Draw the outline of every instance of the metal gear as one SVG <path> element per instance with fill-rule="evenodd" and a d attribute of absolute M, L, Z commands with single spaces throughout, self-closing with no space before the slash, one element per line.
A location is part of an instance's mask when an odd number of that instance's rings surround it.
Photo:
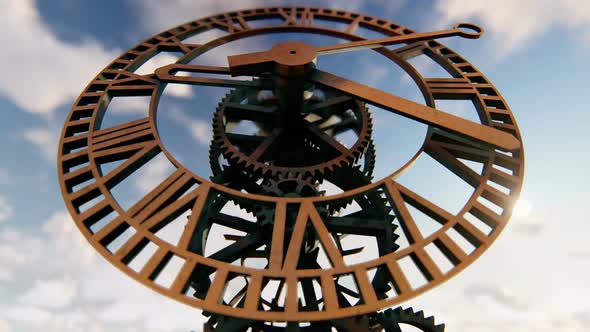
<path fill-rule="evenodd" d="M 305 178 L 302 174 L 295 175 L 297 176 L 281 175 L 276 178 L 266 178 L 260 185 L 267 191 L 268 195 L 280 197 L 302 197 L 321 196 L 326 192 L 318 190 L 319 182 L 312 179 Z"/>
<path fill-rule="evenodd" d="M 209 160 L 213 176 L 211 180 L 237 190 L 277 197 L 304 197 L 323 196 L 326 192 L 319 190 L 321 182 L 326 181 L 345 191 L 371 183 L 377 153 L 371 138 L 372 126 L 370 115 L 364 103 L 344 97 L 331 95 L 318 90 L 309 98 L 303 116 L 306 122 L 325 139 L 336 140 L 336 135 L 352 129 L 356 135 L 356 141 L 351 148 L 334 156 L 332 151 L 321 151 L 322 158 L 314 160 L 313 155 L 321 147 L 309 137 L 298 146 L 303 147 L 295 157 L 282 160 L 257 160 L 252 157 L 267 138 L 276 133 L 276 122 L 270 121 L 276 99 L 270 91 L 263 92 L 246 88 L 240 88 L 228 93 L 219 104 L 213 118 L 213 138 L 209 152 Z M 363 247 L 344 250 L 342 241 L 350 234 L 375 236 L 380 255 L 397 250 L 394 215 L 386 199 L 382 197 L 382 193 L 376 192 L 369 195 L 330 201 L 316 208 L 324 220 L 331 220 L 332 236 L 343 256 L 359 253 Z M 209 331 L 223 330 L 229 325 L 240 331 L 250 328 L 254 331 L 322 331 L 369 331 L 369 316 L 363 316 L 340 321 L 314 322 L 309 325 L 291 324 L 281 327 L 254 321 L 248 321 L 212 314 L 205 327 Z M 235 204 L 256 216 L 259 233 L 269 234 L 274 220 L 274 209 L 261 206 L 254 206 L 235 199 Z M 311 232 L 301 254 L 305 263 L 299 269 L 322 269 L 317 259 L 321 249 Z M 349 306 L 362 299 L 344 285 L 340 285 L 338 300 L 342 306 Z M 384 271 L 377 271 L 372 281 L 379 297 L 389 290 Z M 244 253 L 240 265 L 248 258 L 268 257 L 270 253 L 268 244 L 265 249 Z M 249 134 L 231 132 L 243 119 L 254 123 Z M 355 200 L 361 210 L 343 217 L 338 213 Z M 297 210 L 287 207 L 288 219 L 296 220 Z M 320 304 L 321 300 L 312 295 L 310 309 Z M 356 234 L 360 219 L 367 225 L 365 229 Z M 202 285 L 195 285 L 199 289 L 208 285 L 208 280 L 203 280 Z M 306 286 L 308 292 L 314 293 L 311 284 Z M 285 232 L 290 233 L 292 225 L 287 224 Z M 281 148 L 293 148 L 284 144 Z"/>
<path fill-rule="evenodd" d="M 419 329 L 425 332 L 444 332 L 445 326 L 444 324 L 435 324 L 435 320 L 433 316 L 425 317 L 423 311 L 414 312 L 414 311 L 411 307 L 404 309 L 401 307 L 397 307 L 393 309 L 388 309 L 378 314 L 376 318 L 378 323 L 382 326 L 385 332 L 401 332 L 402 330 L 400 326 L 406 325 L 410 325 Z"/>
<path fill-rule="evenodd" d="M 410 324 L 427 331 L 441 332 L 442 328 L 412 310 L 379 311 L 409 299 L 444 282 L 474 262 L 491 245 L 511 217 L 512 207 L 521 191 L 524 171 L 524 155 L 521 134 L 509 106 L 493 84 L 472 64 L 434 38 L 455 35 L 477 39 L 484 30 L 473 24 L 461 23 L 449 30 L 418 34 L 404 26 L 383 19 L 339 10 L 310 7 L 268 7 L 223 13 L 185 23 L 148 38 L 121 54 L 92 79 L 76 100 L 61 133 L 57 162 L 61 191 L 72 218 L 91 245 L 113 265 L 137 281 L 171 298 L 215 315 L 273 327 L 265 330 L 278 331 L 271 322 L 295 322 L 284 327 L 292 331 L 311 331 L 338 326 L 341 317 L 347 322 L 368 318 L 371 332 L 399 330 L 399 325 Z M 412 162 L 380 180 L 349 190 L 372 176 L 374 163 L 370 156 L 370 119 L 359 111 L 360 99 L 429 126 L 427 137 L 416 156 L 424 152 L 475 189 L 461 210 L 471 211 L 477 220 L 466 220 L 462 214 L 451 213 L 395 180 Z M 186 168 L 168 149 L 157 129 L 158 106 L 166 84 L 190 84 L 221 87 L 236 86 L 246 87 L 234 91 L 237 99 L 221 105 L 221 120 L 213 124 L 223 130 L 218 148 L 229 164 L 218 163 L 218 178 L 210 182 Z M 380 47 L 375 50 L 406 72 L 423 92 L 426 106 L 337 76 L 316 67 L 314 55 L 385 45 L 407 43 L 399 48 Z M 351 42 L 317 47 L 299 41 L 276 43 L 270 51 L 230 55 L 227 68 L 198 65 L 200 56 L 217 47 L 249 37 L 288 32 L 317 34 L 345 39 Z M 161 153 L 173 164 L 175 170 L 129 208 L 124 210 L 112 191 Z M 261 197 L 266 191 L 261 182 L 275 180 L 293 170 L 316 181 L 332 181 L 347 191 L 333 197 Z M 149 97 L 149 116 L 112 126 L 101 123 L 113 99 L 132 96 Z M 343 257 L 362 248 L 344 250 L 337 242 L 349 234 L 373 237 L 379 242 L 379 258 L 348 264 Z M 471 101 L 481 121 L 467 122 L 444 112 L 435 112 L 435 100 Z M 447 78 L 428 78 L 408 61 L 424 54 L 451 75 Z M 423 238 L 409 210 L 410 205 L 446 226 Z M 179 62 L 159 67 L 151 74 L 139 75 L 137 68 L 163 52 L 180 52 Z M 156 233 L 186 213 L 191 214 L 177 241 L 164 241 Z M 217 224 L 242 233 L 224 238 L 233 242 L 210 253 L 203 249 L 222 233 L 212 229 Z M 288 283 L 289 291 L 277 296 L 262 294 L 265 279 Z M 437 260 L 423 252 L 430 245 L 436 245 L 453 267 L 442 272 Z M 395 242 L 393 217 L 407 235 L 408 247 L 395 252 Z M 220 29 L 228 33 L 198 45 L 190 43 L 188 38 Z M 222 210 L 230 202 L 252 207 L 256 218 Z M 351 198 L 360 205 L 360 211 L 335 214 L 331 209 Z M 230 128 L 244 120 L 251 120 L 258 132 L 241 136 Z M 237 277 L 252 281 L 235 297 L 224 292 Z M 454 228 L 475 247 L 472 253 L 465 253 L 460 243 L 445 232 Z M 336 138 L 340 129 L 357 132 L 357 141 L 344 147 Z M 356 292 L 340 287 L 341 277 L 352 273 L 360 279 Z M 322 292 L 297 291 L 299 284 L 309 279 L 321 280 Z M 333 266 L 320 269 L 316 248 L 323 243 Z M 247 258 L 262 258 L 270 262 L 267 267 L 250 270 L 243 261 Z M 328 100 L 306 96 L 312 84 L 327 89 Z M 388 36 L 372 41 L 355 32 L 359 26 Z M 203 74 L 261 77 L 262 82 L 208 77 Z M 147 248 L 156 250 L 137 268 L 130 268 L 136 257 L 147 255 Z M 490 200 L 502 210 L 496 213 L 481 205 L 480 197 Z M 169 288 L 158 281 L 162 273 L 175 277 Z M 462 161 L 483 163 L 482 172 L 474 172 Z M 472 223 L 481 221 L 493 228 L 484 235 Z M 251 87 L 273 89 L 276 95 L 262 96 Z M 166 268 L 171 259 L 183 261 L 176 271 Z M 403 260 L 409 256 L 420 269 L 404 267 Z M 414 277 L 427 279 L 422 287 L 412 287 Z M 336 21 L 345 25 L 345 31 L 325 24 Z M 218 330 L 237 331 L 236 324 L 227 324 Z M 279 106 L 279 121 L 273 121 L 273 107 Z M 103 165 L 122 162 L 108 173 Z M 281 195 L 292 194 L 303 189 L 282 190 Z M 274 247 L 272 265 L 266 247 Z M 122 244 L 117 250 L 111 250 L 113 241 Z M 387 288 L 394 286 L 393 296 L 386 294 Z M 272 142 L 282 135 L 279 148 Z M 374 279 L 364 275 L 377 270 Z M 503 188 L 495 190 L 490 181 Z M 194 289 L 195 298 L 186 294 Z"/>
<path fill-rule="evenodd" d="M 339 332 L 370 332 L 378 332 L 369 327 L 369 318 L 365 316 L 328 321 L 313 322 L 307 323 L 295 322 L 279 324 L 269 324 L 264 322 L 239 319 L 223 316 L 212 316 L 204 326 L 204 332 L 228 332 L 226 331 L 235 332 L 251 331 L 254 332 L 330 332 L 334 331 Z"/>
<path fill-rule="evenodd" d="M 274 196 L 294 196 L 299 197 L 322 196 L 325 192 L 318 189 L 319 185 L 326 180 L 342 190 L 349 190 L 370 183 L 375 163 L 375 152 L 374 145 L 371 140 L 363 157 L 363 164 L 336 170 L 325 174 L 325 179 L 315 179 L 311 177 L 305 177 L 301 174 L 297 175 L 290 174 L 267 177 L 250 174 L 237 165 L 223 165 L 221 149 L 213 139 L 209 151 L 209 160 L 212 173 L 211 180 L 216 183 L 220 183 L 237 190 L 245 190 L 252 193 Z M 352 199 L 348 198 L 332 202 L 329 206 L 330 215 L 336 213 L 352 203 Z M 254 209 L 245 202 L 238 205 L 247 211 L 256 214 Z"/>
<path fill-rule="evenodd" d="M 338 169 L 354 165 L 366 151 L 371 142 L 372 120 L 365 104 L 355 99 L 319 90 L 308 93 L 303 114 L 302 132 L 297 135 L 285 135 L 276 124 L 276 99 L 270 91 L 262 91 L 249 88 L 238 88 L 227 94 L 219 104 L 213 118 L 213 140 L 230 164 L 239 166 L 252 174 L 264 176 L 274 176 L 290 174 L 309 176 L 320 179 L 325 174 Z M 335 136 L 351 130 L 356 134 L 356 141 L 348 147 L 339 142 Z M 250 129 L 256 131 L 247 134 L 231 131 L 235 126 L 246 123 L 252 125 Z M 268 151 L 272 151 L 273 158 L 265 159 Z M 291 144 L 294 139 L 303 140 L 297 144 Z M 372 172 L 370 166 L 367 171 Z"/>

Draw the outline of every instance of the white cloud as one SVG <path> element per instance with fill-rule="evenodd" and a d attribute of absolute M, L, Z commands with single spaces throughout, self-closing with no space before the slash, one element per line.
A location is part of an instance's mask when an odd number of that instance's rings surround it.
<path fill-rule="evenodd" d="M 162 180 L 174 170 L 172 163 L 161 153 L 156 159 L 150 161 L 145 167 L 146 168 L 139 180 L 133 184 L 142 195 L 148 194 L 147 193 L 161 183 Z"/>
<path fill-rule="evenodd" d="M 209 15 L 238 9 L 251 8 L 280 3 L 279 1 L 269 1 L 264 3 L 254 0 L 231 1 L 223 0 L 203 0 L 198 2 L 191 0 L 175 0 L 163 2 L 157 1 L 146 2 L 146 1 L 135 0 L 136 4 L 140 9 L 142 14 L 144 29 L 150 33 L 156 33 L 182 23 L 203 17 Z"/>
<path fill-rule="evenodd" d="M 524 300 L 519 298 L 514 294 L 507 289 L 491 285 L 475 284 L 477 285 L 471 285 L 464 290 L 464 294 L 469 298 L 474 300 L 481 297 L 490 299 L 502 306 L 510 310 L 522 310 L 527 308 L 528 304 Z"/>
<path fill-rule="evenodd" d="M 0 234 L 0 266 L 2 266 L 4 272 L 13 275 L 14 270 L 28 265 L 32 265 L 37 258 L 38 254 L 42 247 L 42 242 L 39 238 L 27 236 L 27 235 L 12 228 L 5 228 Z M 28 250 L 19 250 L 24 247 Z"/>
<path fill-rule="evenodd" d="M 587 251 L 582 250 L 578 251 L 574 251 L 567 254 L 570 258 L 582 260 L 586 260 L 590 259 L 590 251 Z"/>
<path fill-rule="evenodd" d="M 139 114 L 143 115 L 147 114 L 149 106 L 149 97 L 139 96 L 129 96 L 125 97 L 117 97 L 112 100 L 109 105 L 106 112 L 111 113 L 115 115 L 122 115 Z"/>
<path fill-rule="evenodd" d="M 200 144 L 209 146 L 212 138 L 212 129 L 210 123 L 199 119 L 195 119 L 188 116 L 185 113 L 178 109 L 172 109 L 170 113 L 170 118 L 178 124 L 186 127 L 189 131 L 194 139 Z"/>
<path fill-rule="evenodd" d="M 9 171 L 3 168 L 0 168 L 0 183 L 8 183 L 12 182 L 12 177 L 9 172 Z"/>
<path fill-rule="evenodd" d="M 28 142 L 34 145 L 37 149 L 41 156 L 46 160 L 52 163 L 56 161 L 57 156 L 57 152 L 59 140 L 59 127 L 56 125 L 48 124 L 48 127 L 41 127 L 26 129 L 23 134 L 23 138 Z"/>
<path fill-rule="evenodd" d="M 0 319 L 0 331 L 5 332 L 13 332 L 12 325 L 10 324 L 5 320 Z"/>
<path fill-rule="evenodd" d="M 554 317 L 554 316 L 538 318 L 524 318 L 509 320 L 485 320 L 467 319 L 456 327 L 455 330 L 459 331 L 482 332 L 494 332 L 498 331 L 509 332 L 577 332 L 587 330 L 587 322 L 579 318 L 577 314 L 569 317 Z"/>
<path fill-rule="evenodd" d="M 61 41 L 45 27 L 34 4 L 33 0 L 0 2 L 0 29 L 2 33 L 2 44 L 4 45 L 0 59 L 4 65 L 0 85 L 0 93 L 8 97 L 26 111 L 36 113 L 50 113 L 58 106 L 73 100 L 98 71 L 117 55 L 118 51 L 108 50 L 96 41 L 88 39 L 79 45 L 68 44 Z"/>
<path fill-rule="evenodd" d="M 200 144 L 205 145 L 209 144 L 212 136 L 211 128 L 210 124 L 203 121 L 193 120 L 190 124 L 190 130 L 192 135 Z"/>
<path fill-rule="evenodd" d="M 13 216 L 14 210 L 12 206 L 8 202 L 5 197 L 0 196 L 0 222 L 1 222 L 5 221 Z"/>
<path fill-rule="evenodd" d="M 541 234 L 546 227 L 545 223 L 541 219 L 535 218 L 530 218 L 523 220 L 519 220 L 516 217 L 513 222 L 515 231 L 522 235 L 527 236 L 537 236 Z"/>
<path fill-rule="evenodd" d="M 35 281 L 34 285 L 19 298 L 19 302 L 26 303 L 45 308 L 55 308 L 55 309 L 67 307 L 71 304 L 77 292 L 78 282 L 70 278 L 65 278 L 63 279 L 41 280 Z"/>
<path fill-rule="evenodd" d="M 65 211 L 57 211 L 41 224 L 41 233 L 35 233 L 20 231 L 13 228 L 0 229 L 0 267 L 12 277 L 0 280 L 5 289 L 13 289 L 16 296 L 3 297 L 0 301 L 0 332 L 5 325 L 19 331 L 91 331 L 95 332 L 108 331 L 185 331 L 199 328 L 204 319 L 197 310 L 161 296 L 141 285 L 101 259 L 86 241 Z"/>
<path fill-rule="evenodd" d="M 530 41 L 548 31 L 558 28 L 566 28 L 567 30 L 558 33 L 577 33 L 579 38 L 586 42 L 590 42 L 590 2 L 575 0 L 523 0 L 519 1 L 505 0 L 490 1 L 486 0 L 473 0 L 469 1 L 457 0 L 439 0 L 436 6 L 437 11 L 442 15 L 444 27 L 470 19 L 479 19 L 489 33 L 489 37 L 494 43 L 495 53 L 499 56 L 504 56 L 527 45 Z"/>
<path fill-rule="evenodd" d="M 3 310 L 3 315 L 10 320 L 18 322 L 38 323 L 49 320 L 51 318 L 51 314 L 46 310 L 42 309 L 29 305 L 23 306 L 14 306 Z"/>
<path fill-rule="evenodd" d="M 210 15 L 236 10 L 273 6 L 310 6 L 332 8 L 336 8 L 351 11 L 362 11 L 367 3 L 367 1 L 361 0 L 297 0 L 292 1 L 284 0 L 267 0 L 263 2 L 256 0 L 243 0 L 239 1 L 227 0 L 202 0 L 197 2 L 190 0 L 173 0 L 165 2 L 147 2 L 138 0 L 134 0 L 139 8 L 141 8 L 144 28 L 148 33 L 155 33 L 182 23 Z M 382 8 L 381 13 L 391 13 L 396 11 L 405 4 L 405 0 L 392 1 L 386 0 L 373 0 L 372 5 Z"/>

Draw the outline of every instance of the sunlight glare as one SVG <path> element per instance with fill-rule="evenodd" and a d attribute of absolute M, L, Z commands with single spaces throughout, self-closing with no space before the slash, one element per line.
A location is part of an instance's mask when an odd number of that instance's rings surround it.
<path fill-rule="evenodd" d="M 532 209 L 532 205 L 531 204 L 528 200 L 524 199 L 519 199 L 515 204 L 514 208 L 513 209 L 513 217 L 521 218 L 528 217 L 530 214 Z"/>

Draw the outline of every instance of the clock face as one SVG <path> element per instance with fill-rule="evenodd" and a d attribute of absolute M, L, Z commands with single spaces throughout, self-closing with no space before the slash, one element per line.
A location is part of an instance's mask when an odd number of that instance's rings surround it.
<path fill-rule="evenodd" d="M 506 224 L 522 184 L 524 163 L 520 133 L 509 107 L 492 83 L 462 56 L 435 40 L 410 42 L 395 48 L 382 47 L 360 52 L 376 52 L 407 73 L 419 88 L 429 109 L 417 104 L 322 71 L 322 58 L 306 72 L 298 88 L 304 98 L 295 98 L 297 105 L 285 104 L 293 90 L 280 88 L 285 82 L 279 74 L 258 75 L 253 79 L 231 78 L 228 68 L 202 66 L 191 64 L 208 52 L 230 42 L 254 36 L 291 32 L 319 34 L 354 41 L 364 40 L 356 31 L 365 27 L 383 36 L 411 36 L 415 31 L 386 20 L 349 12 L 315 8 L 262 8 L 215 15 L 176 26 L 138 44 L 113 61 L 92 80 L 77 99 L 64 126 L 60 143 L 58 167 L 63 197 L 76 224 L 94 248 L 121 271 L 166 296 L 215 314 L 267 321 L 300 320 L 302 312 L 307 322 L 356 316 L 389 307 L 427 291 L 461 271 L 487 249 Z M 168 83 L 227 87 L 232 88 L 211 111 L 213 134 L 208 158 L 195 161 L 210 168 L 212 176 L 199 175 L 183 165 L 162 142 L 156 121 L 161 94 Z M 408 162 L 381 179 L 373 179 L 376 157 L 371 110 L 374 105 L 430 125 L 421 148 Z M 422 154 L 428 155 L 474 189 L 458 213 L 451 213 L 396 180 Z M 129 208 L 123 208 L 112 192 L 157 156 L 165 156 L 174 166 L 175 171 Z M 109 127 L 101 125 L 112 99 L 123 96 L 149 96 L 149 117 Z M 441 111 L 430 113 L 438 100 L 468 100 L 478 114 L 479 122 L 461 121 Z M 159 68 L 153 73 L 139 74 L 134 71 L 159 53 L 168 51 L 183 53 L 177 63 Z M 428 77 L 419 72 L 408 60 L 425 54 L 451 75 L 447 78 Z M 182 229 L 176 241 L 166 241 L 156 233 L 181 217 Z M 438 223 L 438 229 L 425 235 L 413 213 L 416 209 Z M 190 44 L 186 39 L 220 28 L 225 35 L 201 44 Z M 229 245 L 219 248 L 215 235 L 221 228 L 235 230 L 241 235 L 226 235 Z M 306 44 L 289 44 L 286 52 L 306 52 Z M 251 132 L 235 130 L 244 121 L 253 124 Z M 352 137 L 348 145 L 341 142 L 337 136 L 346 132 Z M 229 205 L 241 208 L 246 214 L 227 213 Z M 374 247 L 374 256 L 362 252 L 370 241 Z M 159 282 L 162 275 L 172 276 L 168 285 Z M 321 188 L 325 182 L 337 189 L 330 192 Z M 134 264 L 140 256 L 147 257 L 140 265 Z M 325 22 L 339 22 L 340 30 Z M 197 75 L 175 75 L 183 70 Z M 471 168 L 472 163 L 481 166 L 480 172 Z M 252 66 L 239 67 L 246 73 Z M 110 244 L 120 242 L 115 250 Z"/>

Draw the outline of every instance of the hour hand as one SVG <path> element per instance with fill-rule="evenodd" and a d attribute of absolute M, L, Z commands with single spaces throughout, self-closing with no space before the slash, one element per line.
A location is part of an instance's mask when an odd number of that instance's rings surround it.
<path fill-rule="evenodd" d="M 348 95 L 406 117 L 413 119 L 422 123 L 443 129 L 479 142 L 487 144 L 504 151 L 511 151 L 520 147 L 520 143 L 514 136 L 502 131 L 464 119 L 436 109 L 364 85 L 320 70 L 316 70 L 310 74 L 310 82 L 335 89 Z"/>
<path fill-rule="evenodd" d="M 182 64 L 174 63 L 159 68 L 155 70 L 155 75 L 161 82 L 171 83 L 226 87 L 250 86 L 257 87 L 262 86 L 262 82 L 258 81 L 251 81 L 212 77 L 214 75 L 230 75 L 230 70 L 226 67 L 206 66 L 202 65 Z M 199 76 L 185 76 L 175 75 L 178 73 L 190 73 L 203 74 Z"/>
<path fill-rule="evenodd" d="M 232 76 L 251 75 L 259 75 L 263 73 L 275 73 L 284 76 L 300 76 L 306 73 L 315 66 L 316 58 L 316 47 L 303 42 L 294 42 L 285 42 L 276 44 L 270 49 L 266 51 L 228 56 L 229 71 Z"/>

